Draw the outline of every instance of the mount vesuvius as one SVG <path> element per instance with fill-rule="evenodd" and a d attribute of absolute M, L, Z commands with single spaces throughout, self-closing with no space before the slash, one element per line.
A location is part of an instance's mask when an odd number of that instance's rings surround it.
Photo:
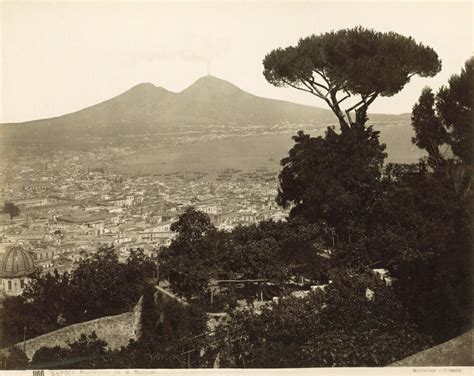
<path fill-rule="evenodd" d="M 110 137 L 116 135 L 123 135 L 153 133 L 169 127 L 192 127 L 193 125 L 256 124 L 269 126 L 282 123 L 309 124 L 337 122 L 331 111 L 321 108 L 259 97 L 244 91 L 227 81 L 211 76 L 204 76 L 181 92 L 175 93 L 149 83 L 142 83 L 113 98 L 73 113 L 52 118 L 16 123 L 0 124 L 0 134 L 5 138 L 40 140 L 52 138 L 56 139 L 76 137 Z M 371 121 L 407 120 L 407 115 L 391 115 L 371 114 Z"/>

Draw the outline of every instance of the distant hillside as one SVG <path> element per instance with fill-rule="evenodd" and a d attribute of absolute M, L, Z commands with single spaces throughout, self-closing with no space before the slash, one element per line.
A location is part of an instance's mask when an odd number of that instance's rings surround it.
<path fill-rule="evenodd" d="M 37 120 L 20 123 L 0 124 L 0 135 L 7 138 L 21 139 L 56 139 L 78 137 L 111 137 L 122 134 L 139 134 L 156 132 L 165 127 L 184 127 L 196 125 L 251 124 L 270 125 L 279 123 L 310 124 L 325 123 L 336 120 L 331 111 L 321 108 L 259 97 L 246 92 L 231 83 L 212 76 L 205 76 L 181 92 L 175 93 L 149 83 L 140 84 L 113 98 L 98 104 L 73 113 L 53 118 Z M 404 120 L 407 115 L 379 115 L 373 114 L 370 120 L 379 121 Z"/>

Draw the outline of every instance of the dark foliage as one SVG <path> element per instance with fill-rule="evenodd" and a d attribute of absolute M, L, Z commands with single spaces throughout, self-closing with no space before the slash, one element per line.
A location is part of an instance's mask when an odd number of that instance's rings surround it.
<path fill-rule="evenodd" d="M 160 273 L 162 277 L 166 276 L 169 280 L 174 289 L 187 298 L 202 294 L 205 290 L 211 277 L 215 275 L 217 264 L 217 260 L 215 256 L 215 247 L 213 247 L 213 240 L 217 235 L 217 231 L 206 214 L 198 211 L 193 208 L 188 208 L 179 218 L 177 222 L 172 225 L 171 230 L 176 231 L 178 234 L 169 247 L 161 250 L 159 259 L 160 269 Z"/>
<path fill-rule="evenodd" d="M 83 260 L 74 271 L 70 286 L 71 305 L 68 313 L 72 316 L 72 322 L 85 321 L 98 317 L 116 314 L 127 311 L 135 305 L 139 298 L 146 278 L 153 275 L 155 268 L 154 263 L 146 258 L 141 250 L 132 250 L 126 264 L 120 263 L 114 248 L 101 248 L 92 259 Z"/>
<path fill-rule="evenodd" d="M 6 343 L 13 343 L 21 341 L 25 332 L 27 338 L 32 338 L 45 333 L 49 332 L 58 328 L 58 318 L 60 314 L 64 314 L 69 302 L 70 275 L 67 273 L 61 275 L 57 271 L 53 274 L 47 274 L 43 276 L 37 272 L 31 276 L 31 281 L 27 286 L 22 296 L 16 297 L 9 297 L 3 301 L 4 314 L 8 315 L 9 319 L 4 321 L 3 328 Z"/>
<path fill-rule="evenodd" d="M 5 202 L 4 204 L 3 213 L 7 213 L 10 215 L 10 219 L 12 219 L 15 217 L 19 216 L 20 212 L 20 210 L 14 203 L 10 202 Z"/>
<path fill-rule="evenodd" d="M 159 257 L 161 278 L 168 278 L 174 290 L 189 299 L 195 298 L 208 299 L 209 293 L 208 286 L 211 279 L 235 279 L 240 275 L 247 279 L 264 279 L 279 285 L 292 276 L 305 276 L 312 279 L 319 279 L 326 268 L 324 259 L 319 255 L 324 249 L 324 238 L 328 231 L 326 227 L 309 223 L 302 218 L 292 219 L 289 223 L 264 221 L 256 225 L 235 228 L 231 233 L 219 232 L 210 224 L 208 216 L 189 208 L 180 218 L 178 222 L 180 230 L 177 237 L 168 248 L 162 250 Z"/>
<path fill-rule="evenodd" d="M 464 332 L 471 327 L 472 315 L 472 282 L 471 219 L 465 200 L 461 199 L 452 187 L 450 180 L 443 172 L 407 174 L 398 181 L 374 212 L 373 223 L 374 238 L 378 235 L 378 245 L 381 261 L 391 269 L 391 274 L 398 278 L 399 297 L 405 305 L 418 325 L 438 342 L 449 339 Z"/>
<path fill-rule="evenodd" d="M 0 353 L 0 369 L 11 370 L 25 370 L 29 364 L 28 359 L 26 355 L 22 349 L 16 346 L 12 346 L 4 353 Z"/>
<path fill-rule="evenodd" d="M 429 153 L 431 165 L 439 168 L 450 156 L 445 147 L 448 147 L 456 159 L 468 164 L 472 163 L 472 140 L 473 126 L 472 107 L 474 96 L 474 57 L 466 62 L 460 74 L 451 76 L 448 86 L 442 86 L 435 96 L 430 88 L 425 88 L 422 93 L 417 104 L 413 107 L 412 116 L 412 123 L 416 136 L 412 139 L 416 145 Z"/>
<path fill-rule="evenodd" d="M 283 168 L 279 176 L 280 185 L 277 201 L 282 206 L 292 206 L 291 217 L 301 216 L 312 222 L 324 222 L 336 229 L 338 236 L 348 238 L 360 228 L 364 220 L 365 209 L 374 199 L 377 194 L 377 185 L 381 175 L 381 170 L 385 156 L 385 145 L 379 144 L 378 133 L 370 127 L 355 126 L 349 131 L 338 135 L 332 128 L 328 128 L 325 137 L 311 137 L 300 131 L 294 138 L 295 144 L 289 152 L 289 156 L 281 161 Z"/>
<path fill-rule="evenodd" d="M 369 106 L 378 96 L 391 96 L 399 92 L 414 74 L 424 77 L 434 76 L 441 70 L 441 63 L 437 55 L 431 48 L 415 42 L 411 37 L 406 37 L 393 32 L 378 32 L 360 27 L 355 28 L 335 31 L 300 39 L 296 47 L 278 48 L 266 55 L 263 62 L 265 79 L 275 86 L 289 86 L 308 92 L 325 101 L 338 118 L 342 132 L 348 131 L 354 124 L 364 125 L 367 119 L 366 113 Z M 341 102 L 357 96 L 357 103 L 349 105 L 343 111 Z M 355 122 L 351 118 L 351 110 L 356 112 Z"/>
<path fill-rule="evenodd" d="M 143 254 L 143 250 L 132 250 L 126 263 L 120 263 L 113 248 L 102 248 L 90 259 L 82 260 L 71 275 L 58 273 L 42 275 L 37 273 L 32 276 L 32 280 L 20 297 L 8 297 L 4 302 L 4 314 L 9 317 L 8 323 L 3 323 L 6 343 L 14 343 L 22 340 L 25 328 L 27 338 L 32 338 L 73 323 L 86 321 L 105 316 L 126 312 L 134 306 L 139 298 L 146 280 L 154 275 L 156 267 L 154 262 Z"/>
<path fill-rule="evenodd" d="M 249 278 L 264 278 L 275 282 L 279 282 L 292 276 L 303 276 L 317 280 L 326 268 L 325 261 L 320 255 L 325 249 L 324 245 L 329 229 L 324 225 L 318 225 L 310 223 L 303 218 L 296 218 L 286 222 L 262 221 L 257 225 L 238 227 L 229 235 L 228 248 L 222 260 L 223 269 L 229 274 L 243 274 Z"/>
<path fill-rule="evenodd" d="M 397 179 L 398 183 L 392 201 L 393 205 L 404 206 L 409 214 L 402 217 L 405 221 L 402 225 L 409 236 L 405 236 L 407 249 L 394 263 L 394 272 L 400 275 L 400 295 L 414 317 L 425 331 L 432 333 L 438 342 L 460 334 L 472 326 L 472 205 L 471 198 L 472 166 L 472 111 L 474 72 L 474 59 L 470 58 L 466 63 L 460 74 L 451 76 L 448 86 L 444 86 L 434 95 L 428 87 L 424 89 L 412 113 L 412 125 L 415 131 L 414 144 L 428 151 L 429 157 L 428 162 L 434 172 L 415 175 L 411 174 L 403 174 Z"/>
<path fill-rule="evenodd" d="M 67 347 L 43 347 L 37 350 L 34 355 L 31 364 L 31 368 L 50 369 L 88 369 L 101 368 L 107 362 L 109 355 L 106 349 L 108 343 L 98 338 L 95 332 L 93 332 L 87 336 L 83 334 L 76 340 L 67 344 Z"/>
<path fill-rule="evenodd" d="M 254 368 L 267 367 L 320 367 L 343 366 L 383 366 L 423 348 L 430 343 L 429 337 L 419 335 L 392 291 L 371 275 L 348 270 L 333 276 L 333 283 L 328 286 L 325 292 L 311 293 L 307 298 L 287 298 L 264 309 L 261 315 L 243 312 L 235 315 L 230 325 L 219 331 L 217 345 L 211 345 L 210 349 L 221 358 L 221 366 Z M 366 300 L 367 287 L 376 293 L 373 301 Z"/>
<path fill-rule="evenodd" d="M 198 306 L 192 305 L 184 306 L 178 302 L 161 298 L 157 303 L 157 309 L 152 309 L 147 303 L 147 333 L 138 341 L 133 341 L 127 346 L 118 351 L 110 353 L 110 361 L 113 368 L 178 368 L 199 367 L 203 365 L 201 357 L 200 350 L 203 346 L 203 342 L 206 337 L 206 314 Z"/>

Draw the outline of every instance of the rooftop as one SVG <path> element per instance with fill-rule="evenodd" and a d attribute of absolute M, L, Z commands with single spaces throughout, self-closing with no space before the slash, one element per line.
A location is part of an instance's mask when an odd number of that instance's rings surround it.
<path fill-rule="evenodd" d="M 25 276 L 32 273 L 36 270 L 33 260 L 30 254 L 26 251 L 20 247 L 15 247 L 8 250 L 0 260 L 0 277 L 5 278 L 9 278 Z"/>

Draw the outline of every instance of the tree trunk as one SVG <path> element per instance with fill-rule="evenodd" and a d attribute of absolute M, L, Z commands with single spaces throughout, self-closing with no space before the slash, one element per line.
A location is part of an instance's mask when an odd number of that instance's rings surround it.
<path fill-rule="evenodd" d="M 356 110 L 356 123 L 362 126 L 364 126 L 368 119 L 367 114 L 367 107 L 364 106 Z"/>
<path fill-rule="evenodd" d="M 348 124 L 344 118 L 345 117 L 339 117 L 338 115 L 340 126 L 341 132 L 344 133 L 350 131 L 351 128 L 349 124 Z"/>
<path fill-rule="evenodd" d="M 330 106 L 330 107 L 333 112 L 337 117 L 339 121 L 341 132 L 342 133 L 349 131 L 350 131 L 351 127 L 349 119 L 346 120 L 346 117 L 340 107 L 336 96 L 336 92 L 332 92 L 330 95 L 331 99 L 327 101 Z"/>

